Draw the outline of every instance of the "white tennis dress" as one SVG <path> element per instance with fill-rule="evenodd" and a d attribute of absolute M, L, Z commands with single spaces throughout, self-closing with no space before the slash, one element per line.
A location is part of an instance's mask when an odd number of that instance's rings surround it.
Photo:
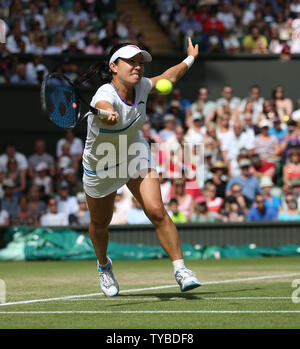
<path fill-rule="evenodd" d="M 90 197 L 99 198 L 106 196 L 114 192 L 128 182 L 130 178 L 136 177 L 141 171 L 147 168 L 155 168 L 155 162 L 151 154 L 150 148 L 147 142 L 143 139 L 140 129 L 147 119 L 146 114 L 146 106 L 148 95 L 152 88 L 152 83 L 150 79 L 143 77 L 140 81 L 134 88 L 134 100 L 133 104 L 129 104 L 122 99 L 113 85 L 108 83 L 101 86 L 93 97 L 91 103 L 94 108 L 98 101 L 107 101 L 113 105 L 114 109 L 119 115 L 119 121 L 114 125 L 106 125 L 99 120 L 97 116 L 91 115 L 88 118 L 88 123 L 87 136 L 83 156 L 83 186 L 85 191 Z"/>

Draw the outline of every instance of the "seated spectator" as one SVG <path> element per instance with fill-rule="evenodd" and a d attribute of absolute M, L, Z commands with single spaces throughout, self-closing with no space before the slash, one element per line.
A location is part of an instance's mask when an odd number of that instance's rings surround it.
<path fill-rule="evenodd" d="M 18 165 L 16 160 L 15 157 L 12 157 L 8 159 L 7 164 L 7 170 L 6 168 L 5 178 L 11 179 L 15 184 L 14 193 L 14 195 L 18 196 L 22 194 L 22 193 L 26 188 L 26 182 L 27 184 L 26 178 L 26 174 L 25 172 L 18 169 Z"/>
<path fill-rule="evenodd" d="M 40 189 L 38 186 L 34 185 L 32 185 L 29 189 L 27 197 L 28 201 L 28 207 L 30 211 L 31 211 L 33 215 L 39 218 L 42 214 L 46 213 L 47 206 L 46 205 L 45 201 L 41 200 L 40 197 Z"/>
<path fill-rule="evenodd" d="M 262 191 L 261 195 L 262 194 L 265 200 L 265 203 L 266 207 L 270 207 L 274 209 L 274 210 L 278 215 L 279 210 L 281 206 L 281 201 L 279 197 L 277 196 L 272 195 L 272 189 L 274 186 L 274 184 L 270 177 L 266 176 L 263 176 L 261 179 L 260 184 Z"/>
<path fill-rule="evenodd" d="M 225 113 L 217 116 L 217 120 L 216 122 L 217 126 L 216 130 L 218 139 L 219 139 L 221 144 L 228 135 L 230 135 L 230 133 L 231 129 L 230 124 L 232 117 L 232 116 L 230 112 L 223 112 Z"/>
<path fill-rule="evenodd" d="M 206 201 L 204 197 L 200 197 L 196 199 L 194 208 L 194 212 L 191 217 L 191 222 L 196 223 L 215 222 L 217 221 L 217 219 L 213 213 L 209 212 L 207 206 Z"/>
<path fill-rule="evenodd" d="M 259 180 L 255 177 L 251 176 L 250 172 L 249 170 L 251 165 L 251 161 L 247 159 L 241 159 L 239 162 L 239 166 L 241 171 L 241 175 L 232 177 L 228 182 L 226 188 L 226 195 L 230 195 L 231 194 L 230 187 L 231 189 L 233 184 L 240 184 L 242 188 L 242 193 L 250 200 L 254 201 L 255 199 L 255 195 L 261 192 L 260 184 Z"/>
<path fill-rule="evenodd" d="M 214 30 L 216 30 L 219 35 L 223 34 L 224 28 L 224 24 L 217 16 L 218 12 L 216 7 L 214 5 L 210 10 L 210 16 L 204 21 L 203 26 L 204 32 L 209 34 L 210 33 Z"/>
<path fill-rule="evenodd" d="M 41 216 L 40 221 L 40 225 L 43 226 L 68 226 L 69 224 L 69 219 L 68 214 L 67 214 L 63 212 L 59 212 L 57 208 L 57 201 L 54 197 L 50 197 L 48 201 L 47 209 L 48 207 L 47 213 Z"/>
<path fill-rule="evenodd" d="M 179 211 L 177 199 L 174 198 L 170 200 L 169 205 L 169 214 L 171 218 L 174 223 L 185 223 L 189 220 L 188 219 L 185 215 L 180 209 Z"/>
<path fill-rule="evenodd" d="M 183 18 L 178 29 L 179 29 L 180 33 L 185 37 L 192 36 L 190 37 L 197 36 L 203 31 L 203 29 L 201 23 L 196 20 L 195 17 L 195 11 L 193 7 L 189 7 L 187 11 L 187 15 L 186 18 Z"/>
<path fill-rule="evenodd" d="M 255 138 L 254 143 L 254 150 L 261 158 L 263 160 L 273 161 L 274 162 L 279 159 L 279 156 L 281 151 L 279 143 L 276 137 L 269 134 L 270 124 L 270 122 L 266 120 L 262 120 L 259 124 L 260 132 Z"/>
<path fill-rule="evenodd" d="M 175 116 L 172 114 L 166 114 L 163 119 L 164 121 L 164 127 L 159 133 L 159 137 L 163 140 L 161 141 L 165 142 L 171 137 L 175 135 L 175 125 L 176 127 L 175 120 Z"/>
<path fill-rule="evenodd" d="M 276 220 L 277 216 L 277 215 L 276 211 L 272 208 L 265 205 L 265 200 L 262 194 L 257 194 L 255 197 L 255 206 L 250 209 L 247 217 L 249 221 L 271 221 Z"/>
<path fill-rule="evenodd" d="M 4 195 L 2 199 L 2 208 L 6 211 L 7 211 L 10 217 L 17 213 L 18 209 L 18 200 L 16 196 L 14 196 L 14 189 L 16 186 L 13 180 L 11 179 L 4 179 L 2 183 L 2 187 L 4 192 Z"/>
<path fill-rule="evenodd" d="M 9 158 L 15 158 L 17 162 L 18 168 L 20 170 L 25 172 L 26 173 L 28 167 L 28 163 L 25 155 L 24 154 L 17 151 L 16 143 L 13 141 L 8 141 L 5 145 L 5 151 L 0 157 L 0 168 L 5 168 L 7 167 L 7 163 Z"/>
<path fill-rule="evenodd" d="M 255 135 L 256 137 L 260 132 L 258 125 L 253 122 L 253 116 L 252 112 L 247 112 L 243 114 L 244 124 L 244 132 L 246 133 L 247 137 L 247 138 L 251 138 L 251 142 L 253 143 L 255 139 Z"/>
<path fill-rule="evenodd" d="M 293 195 L 296 199 L 297 201 L 297 205 L 299 209 L 300 207 L 300 179 L 296 177 L 292 179 L 289 186 L 289 193 Z"/>
<path fill-rule="evenodd" d="M 9 213 L 5 210 L 2 208 L 2 201 L 0 198 L 0 226 L 8 226 L 10 222 L 10 220 Z"/>
<path fill-rule="evenodd" d="M 83 21 L 89 22 L 89 17 L 87 12 L 82 8 L 82 4 L 80 0 L 77 0 L 73 2 L 73 7 L 72 9 L 67 11 L 66 20 L 68 21 L 72 20 L 76 29 L 79 25 L 80 20 L 85 20 Z"/>
<path fill-rule="evenodd" d="M 276 165 L 274 162 L 266 160 L 262 160 L 260 156 L 257 154 L 253 154 L 251 157 L 251 165 L 250 172 L 252 176 L 259 178 L 263 176 L 267 176 L 271 179 L 274 179 L 276 170 Z"/>
<path fill-rule="evenodd" d="M 58 212 L 62 212 L 68 215 L 68 216 L 72 214 L 77 215 L 79 210 L 79 206 L 75 196 L 71 196 L 70 193 L 69 188 L 69 184 L 65 181 L 63 181 L 59 183 L 58 190 L 58 194 L 56 198 L 57 202 L 57 206 Z"/>
<path fill-rule="evenodd" d="M 70 145 L 67 143 L 65 143 L 62 148 L 62 155 L 57 158 L 56 166 L 56 170 L 57 178 L 60 180 L 64 179 L 63 178 L 63 171 L 66 169 L 74 168 L 72 159 L 70 155 Z"/>
<path fill-rule="evenodd" d="M 83 188 L 82 181 L 78 179 L 74 169 L 72 168 L 65 168 L 63 171 L 63 179 L 68 183 L 70 192 L 70 195 L 72 195 L 76 196 L 78 193 L 83 192 Z"/>
<path fill-rule="evenodd" d="M 132 208 L 128 211 L 127 216 L 128 225 L 129 224 L 151 224 L 151 222 L 148 217 L 147 217 L 140 204 L 135 198 L 136 197 L 132 197 Z"/>
<path fill-rule="evenodd" d="M 226 202 L 224 206 L 224 210 L 222 211 L 221 220 L 224 222 L 244 222 L 245 220 L 244 212 L 240 207 L 237 201 L 235 200 L 230 200 Z"/>
<path fill-rule="evenodd" d="M 245 36 L 242 43 L 244 51 L 248 53 L 252 53 L 258 50 L 260 51 L 266 49 L 267 49 L 268 45 L 267 38 L 263 35 L 260 34 L 259 28 L 255 25 L 253 25 L 251 29 L 249 34 Z"/>
<path fill-rule="evenodd" d="M 214 163 L 211 169 L 213 176 L 212 178 L 206 181 L 206 183 L 211 183 L 215 185 L 216 187 L 216 197 L 224 198 L 225 196 L 225 191 L 227 183 L 227 178 L 225 175 L 227 172 L 227 168 L 224 162 L 223 162 L 219 160 L 215 162 Z"/>
<path fill-rule="evenodd" d="M 246 134 L 243 130 L 243 124 L 240 119 L 236 119 L 233 124 L 232 129 L 230 133 L 224 140 L 221 145 L 222 156 L 224 160 L 229 172 L 229 176 L 234 176 L 239 174 L 240 172 L 237 160 L 239 154 L 242 149 L 247 149 L 250 153 L 254 148 L 254 144 L 248 139 Z"/>
<path fill-rule="evenodd" d="M 78 168 L 78 164 L 81 159 L 83 151 L 83 144 L 82 140 L 78 137 L 76 137 L 73 130 L 71 129 L 66 129 L 65 133 L 65 137 L 58 140 L 56 149 L 56 153 L 57 157 L 58 157 L 62 156 L 62 148 L 65 143 L 68 143 L 70 147 L 70 155 L 73 161 L 73 167 L 77 173 Z"/>
<path fill-rule="evenodd" d="M 224 200 L 220 197 L 216 197 L 216 185 L 212 183 L 208 182 L 209 183 L 206 183 L 203 190 L 203 194 L 206 200 L 207 207 L 208 211 L 212 213 L 217 218 L 215 219 L 220 219 L 220 213 Z"/>
<path fill-rule="evenodd" d="M 249 96 L 245 98 L 241 101 L 240 107 L 240 111 L 241 113 L 245 112 L 245 108 L 247 103 L 250 102 L 252 103 L 252 111 L 253 123 L 256 124 L 258 120 L 259 117 L 263 111 L 264 99 L 265 98 L 261 96 L 260 86 L 258 85 L 252 85 L 249 92 Z"/>
<path fill-rule="evenodd" d="M 20 63 L 17 67 L 16 72 L 10 79 L 10 83 L 15 84 L 37 84 L 37 80 L 33 79 L 32 77 L 28 76 L 26 64 Z"/>
<path fill-rule="evenodd" d="M 278 221 L 296 221 L 300 220 L 300 213 L 298 207 L 296 198 L 293 195 L 289 194 L 287 195 L 286 196 L 285 200 L 287 207 L 286 209 L 285 209 L 279 214 Z"/>
<path fill-rule="evenodd" d="M 32 181 L 34 185 L 38 186 L 39 187 L 43 187 L 43 190 L 46 195 L 52 194 L 53 190 L 52 179 L 49 174 L 48 165 L 46 162 L 39 162 L 35 169 L 35 174 Z"/>
<path fill-rule="evenodd" d="M 63 32 L 61 31 L 56 31 L 53 36 L 52 42 L 51 43 L 47 48 L 44 53 L 46 55 L 60 55 L 63 51 L 67 49 L 67 45 L 64 39 Z"/>
<path fill-rule="evenodd" d="M 286 187 L 288 187 L 289 186 L 292 179 L 292 178 L 296 178 L 295 177 L 300 179 L 300 152 L 297 150 L 295 150 L 290 152 L 288 160 L 286 164 L 284 165 L 283 170 L 283 182 Z"/>
<path fill-rule="evenodd" d="M 291 116 L 293 111 L 293 104 L 292 100 L 284 95 L 284 90 L 282 86 L 278 85 L 272 91 L 272 100 L 273 100 L 276 112 L 282 122 L 285 122 L 290 119 Z"/>
<path fill-rule="evenodd" d="M 81 43 L 80 45 L 80 41 L 75 37 L 71 37 L 68 41 L 67 43 L 67 47 L 62 51 L 62 54 L 71 55 L 79 55 L 83 53 L 83 49 L 81 47 L 85 44 Z"/>
<path fill-rule="evenodd" d="M 7 36 L 7 38 L 6 47 L 9 52 L 13 54 L 16 54 L 21 52 L 20 45 L 21 41 L 25 46 L 25 52 L 23 53 L 31 53 L 31 47 L 30 42 L 27 36 L 23 34 L 21 29 L 19 25 L 14 25 L 14 27 L 10 35 Z"/>
<path fill-rule="evenodd" d="M 46 66 L 42 63 L 43 59 L 43 55 L 41 54 L 36 54 L 33 56 L 33 60 L 27 63 L 26 66 L 27 76 L 33 81 L 39 81 L 39 74 L 41 70 L 43 72 L 42 77 L 43 78 L 48 74 L 48 70 Z"/>
<path fill-rule="evenodd" d="M 281 142 L 286 134 L 287 134 L 287 130 L 284 128 L 282 128 L 282 124 L 279 117 L 275 115 L 273 119 L 273 128 L 272 126 L 269 130 L 269 134 L 274 136 L 276 137 L 278 142 Z M 281 152 L 281 148 L 280 146 L 280 150 Z"/>
<path fill-rule="evenodd" d="M 192 205 L 193 199 L 191 195 L 186 193 L 185 184 L 184 180 L 180 178 L 178 178 L 174 180 L 173 193 L 170 198 L 175 198 L 177 201 L 179 210 L 183 212 L 185 216 L 189 219 L 191 215 Z"/>
<path fill-rule="evenodd" d="M 222 210 L 224 209 L 225 205 L 229 202 L 236 201 L 238 204 L 241 211 L 243 212 L 244 216 L 247 216 L 248 212 L 248 210 L 252 207 L 253 201 L 249 199 L 245 196 L 242 193 L 242 188 L 240 184 L 233 184 L 231 188 L 231 190 L 230 194 L 225 196 L 224 200 L 224 204 Z"/>
<path fill-rule="evenodd" d="M 213 122 L 211 122 L 206 125 L 206 131 L 203 136 L 202 141 L 202 143 L 204 147 L 204 149 L 209 150 L 211 150 L 212 154 L 212 158 L 214 162 L 215 161 L 219 158 L 220 154 L 221 141 L 218 139 L 217 135 L 216 124 Z"/>
<path fill-rule="evenodd" d="M 189 109 L 190 109 L 190 114 L 192 115 L 197 112 L 201 114 L 201 119 L 204 118 L 204 124 L 208 121 L 212 121 L 214 119 L 216 111 L 216 104 L 215 102 L 208 99 L 209 94 L 208 89 L 209 88 L 204 87 L 200 87 L 198 91 L 198 96 L 197 100 L 192 103 Z M 186 125 L 191 128 L 192 122 L 188 120 L 187 120 L 186 121 Z"/>
<path fill-rule="evenodd" d="M 295 151 L 296 150 L 300 151 L 300 136 L 297 127 L 297 123 L 293 120 L 289 120 L 287 124 L 288 128 L 288 133 L 283 137 L 281 142 L 280 145 L 282 157 L 282 162 L 285 163 L 291 151 Z"/>
<path fill-rule="evenodd" d="M 49 0 L 49 7 L 46 12 L 44 18 L 45 18 L 46 26 L 50 33 L 54 33 L 57 30 L 62 30 L 65 25 L 67 21 L 66 19 L 66 15 L 62 8 L 60 6 L 60 1 L 58 0 Z"/>
<path fill-rule="evenodd" d="M 48 154 L 46 151 L 46 144 L 44 140 L 42 139 L 37 139 L 34 144 L 34 148 L 35 152 L 28 158 L 28 174 L 32 179 L 33 175 L 34 177 L 35 169 L 39 163 L 46 163 L 48 166 L 49 174 L 51 177 L 55 176 L 55 161 L 52 155 Z"/>
<path fill-rule="evenodd" d="M 174 101 L 172 102 L 176 101 L 179 102 L 180 105 L 179 110 L 179 117 L 182 119 L 180 120 L 184 120 L 186 113 L 187 109 L 190 108 L 191 103 L 189 99 L 187 98 L 183 98 L 182 95 L 181 91 L 179 88 L 175 88 L 172 90 L 171 97 L 171 102 Z M 172 110 L 170 108 L 170 110 L 172 114 Z M 171 108 L 171 103 L 170 104 L 169 108 L 170 106 Z M 178 108 L 178 104 L 177 102 L 177 106 Z"/>
<path fill-rule="evenodd" d="M 200 113 L 198 112 L 193 112 L 191 116 L 192 122 L 191 126 L 188 129 L 186 133 L 186 137 L 185 137 L 188 142 L 193 144 L 194 145 L 200 144 L 202 141 L 203 137 L 203 133 L 202 118 Z"/>
<path fill-rule="evenodd" d="M 71 214 L 69 218 L 70 224 L 87 225 L 90 223 L 90 212 L 89 212 L 87 204 L 86 199 L 84 192 L 78 192 L 76 196 L 77 201 L 79 206 L 79 209 L 76 215 Z"/>
<path fill-rule="evenodd" d="M 28 200 L 26 196 L 27 195 L 21 195 L 18 199 L 18 204 L 19 208 L 18 212 L 13 215 L 12 214 L 11 223 L 14 226 L 20 226 L 29 225 L 33 226 L 38 224 L 38 220 L 37 216 L 32 213 L 28 206 Z"/>
<path fill-rule="evenodd" d="M 231 6 L 226 2 L 223 2 L 223 3 L 220 8 L 218 13 L 217 14 L 217 18 L 222 22 L 223 22 L 225 29 L 231 29 L 234 27 L 235 23 L 235 18 L 232 12 Z"/>
<path fill-rule="evenodd" d="M 239 97 L 233 96 L 233 91 L 231 86 L 229 85 L 225 85 L 223 88 L 221 93 L 222 97 L 218 99 L 217 98 L 216 104 L 217 102 L 217 108 L 220 108 L 227 104 L 228 104 L 231 112 L 236 113 L 239 109 L 241 101 L 241 100 Z"/>
<path fill-rule="evenodd" d="M 98 39 L 97 34 L 92 32 L 88 34 L 88 44 L 84 50 L 84 53 L 87 54 L 99 54 L 99 55 L 104 53 L 104 51 L 103 47 L 99 44 L 99 40 Z"/>

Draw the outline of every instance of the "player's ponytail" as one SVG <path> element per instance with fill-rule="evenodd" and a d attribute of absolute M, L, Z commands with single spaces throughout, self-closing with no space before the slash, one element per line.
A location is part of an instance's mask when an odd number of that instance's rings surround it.
<path fill-rule="evenodd" d="M 112 79 L 112 73 L 108 65 L 108 61 L 103 61 L 95 64 L 90 67 L 87 73 L 83 74 L 80 78 L 80 83 L 83 83 L 88 81 L 96 76 L 98 76 L 101 80 L 101 82 L 106 83 L 110 82 Z"/>
<path fill-rule="evenodd" d="M 101 82 L 106 83 L 107 83 L 111 82 L 112 78 L 112 72 L 109 66 L 109 61 L 113 54 L 118 50 L 123 47 L 132 44 L 130 43 L 122 43 L 115 46 L 110 50 L 107 61 L 102 61 L 95 64 L 90 67 L 87 73 L 83 74 L 79 80 L 82 83 L 87 81 L 91 79 L 97 75 L 101 80 Z"/>

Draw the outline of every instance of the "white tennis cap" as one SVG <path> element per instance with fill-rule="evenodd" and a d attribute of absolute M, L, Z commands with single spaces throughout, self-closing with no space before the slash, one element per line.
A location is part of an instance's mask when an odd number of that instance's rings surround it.
<path fill-rule="evenodd" d="M 119 58 L 123 58 L 127 59 L 135 56 L 136 55 L 140 53 L 142 54 L 145 62 L 151 62 L 152 60 L 152 56 L 147 51 L 143 50 L 141 50 L 138 46 L 129 44 L 123 47 L 122 47 L 114 53 L 110 59 L 109 64 L 116 61 Z"/>

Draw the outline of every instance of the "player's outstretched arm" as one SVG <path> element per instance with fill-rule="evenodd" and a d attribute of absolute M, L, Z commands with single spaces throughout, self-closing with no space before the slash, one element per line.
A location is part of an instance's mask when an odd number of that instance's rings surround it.
<path fill-rule="evenodd" d="M 153 88 L 152 88 L 151 92 L 153 92 L 155 89 L 156 84 L 158 80 L 162 79 L 166 79 L 170 80 L 173 84 L 175 83 L 184 75 L 194 62 L 197 57 L 198 57 L 198 53 L 199 49 L 197 44 L 194 46 L 190 37 L 188 39 L 187 58 L 180 63 L 168 69 L 160 75 L 155 77 L 151 78 Z"/>

